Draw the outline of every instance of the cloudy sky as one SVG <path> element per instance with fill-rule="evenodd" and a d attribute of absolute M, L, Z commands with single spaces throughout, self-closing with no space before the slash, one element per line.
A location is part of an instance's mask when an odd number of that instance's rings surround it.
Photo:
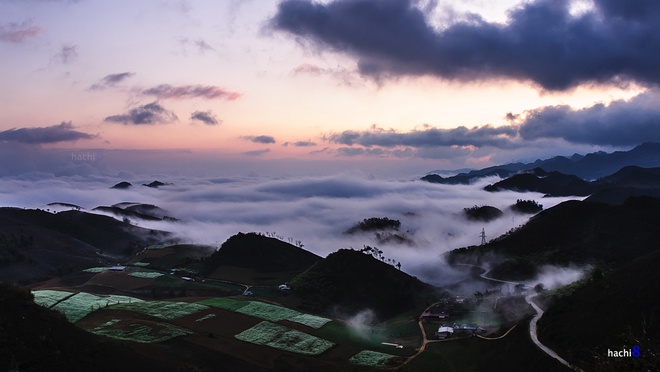
<path fill-rule="evenodd" d="M 477 168 L 507 162 L 603 150 L 628 149 L 644 141 L 660 141 L 660 94 L 656 89 L 660 79 L 660 2 L 649 0 L 531 0 L 527 1 L 359 0 L 310 1 L 304 0 L 138 0 L 130 1 L 88 0 L 0 0 L 0 171 L 0 176 L 26 172 L 46 172 L 59 157 L 58 167 L 74 174 L 121 170 L 139 164 L 152 170 L 206 168 L 212 164 L 225 171 L 246 174 L 251 171 L 303 169 L 302 173 L 352 169 L 389 169 L 406 175 L 438 169 Z"/>

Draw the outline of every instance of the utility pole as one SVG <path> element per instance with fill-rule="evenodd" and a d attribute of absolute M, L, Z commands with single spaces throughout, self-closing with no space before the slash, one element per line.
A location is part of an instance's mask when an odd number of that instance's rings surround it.
<path fill-rule="evenodd" d="M 486 229 L 482 228 L 482 231 L 480 235 L 479 235 L 481 238 L 481 245 L 487 244 L 486 243 L 486 237 L 485 230 Z"/>

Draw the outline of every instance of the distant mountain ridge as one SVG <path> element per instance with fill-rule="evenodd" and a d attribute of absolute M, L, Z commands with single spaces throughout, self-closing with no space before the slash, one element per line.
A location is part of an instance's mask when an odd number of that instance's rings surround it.
<path fill-rule="evenodd" d="M 452 184 L 468 184 L 480 178 L 496 175 L 505 178 L 522 171 L 538 168 L 548 172 L 556 171 L 565 174 L 574 175 L 586 180 L 594 180 L 611 174 L 627 166 L 635 166 L 648 168 L 655 167 L 660 167 L 660 143 L 652 142 L 643 143 L 628 151 L 618 151 L 611 153 L 606 153 L 601 151 L 584 155 L 575 154 L 569 157 L 557 156 L 543 160 L 537 160 L 531 163 L 524 163 L 520 162 L 494 166 L 458 174 L 447 178 L 436 174 L 428 174 L 420 179 L 433 183 Z"/>
<path fill-rule="evenodd" d="M 484 187 L 486 191 L 495 192 L 505 190 L 511 190 L 525 192 L 530 191 L 543 193 L 549 196 L 590 196 L 588 200 L 614 204 L 622 204 L 629 196 L 639 196 L 643 195 L 660 196 L 660 167 L 654 168 L 644 168 L 636 166 L 627 166 L 612 174 L 594 181 L 588 182 L 574 175 L 568 175 L 555 171 L 547 172 L 540 168 L 516 174 L 506 179 Z"/>

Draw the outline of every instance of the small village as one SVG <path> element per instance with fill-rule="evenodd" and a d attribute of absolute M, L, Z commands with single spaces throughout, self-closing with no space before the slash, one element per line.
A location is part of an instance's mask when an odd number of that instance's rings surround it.
<path fill-rule="evenodd" d="M 512 308 L 519 308 L 520 313 L 524 313 L 526 306 L 524 296 L 529 292 L 529 286 L 521 283 L 514 285 L 505 285 L 482 292 L 475 292 L 472 297 L 456 296 L 443 298 L 430 306 L 420 315 L 419 320 L 428 340 L 449 340 L 467 337 L 478 336 L 483 338 L 498 337 L 506 333 L 515 323 L 510 314 Z"/>

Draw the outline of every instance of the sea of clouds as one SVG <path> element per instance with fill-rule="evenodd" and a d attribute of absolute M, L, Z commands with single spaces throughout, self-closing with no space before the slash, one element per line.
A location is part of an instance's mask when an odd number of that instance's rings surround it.
<path fill-rule="evenodd" d="M 447 284 L 465 277 L 464 271 L 454 271 L 444 264 L 441 254 L 455 248 L 480 244 L 482 228 L 490 240 L 526 222 L 530 216 L 513 213 L 509 208 L 518 199 L 534 199 L 548 208 L 569 198 L 545 198 L 537 193 L 500 192 L 492 194 L 481 189 L 498 178 L 483 179 L 473 185 L 443 185 L 408 179 L 390 179 L 352 173 L 321 176 L 290 176 L 274 177 L 252 176 L 230 177 L 170 177 L 163 175 L 126 179 L 134 175 L 50 177 L 36 174 L 0 178 L 0 206 L 58 209 L 46 205 L 53 202 L 72 203 L 88 211 L 98 206 L 129 202 L 153 204 L 165 209 L 171 217 L 179 218 L 180 222 L 153 222 L 132 219 L 134 223 L 142 227 L 172 231 L 185 241 L 219 246 L 229 237 L 239 232 L 272 232 L 286 241 L 302 241 L 305 248 L 323 257 L 341 248 L 361 249 L 364 245 L 376 246 L 383 251 L 386 258 L 401 262 L 402 270 L 435 284 Z M 372 233 L 345 235 L 347 229 L 364 219 L 373 217 L 386 217 L 402 221 L 400 231 L 407 232 L 415 244 L 379 243 Z M 462 215 L 463 207 L 490 205 L 502 210 L 504 215 L 491 223 L 470 221 Z M 140 186 L 155 179 L 171 184 L 157 189 Z M 126 190 L 110 189 L 113 184 L 128 180 L 134 186 Z"/>

